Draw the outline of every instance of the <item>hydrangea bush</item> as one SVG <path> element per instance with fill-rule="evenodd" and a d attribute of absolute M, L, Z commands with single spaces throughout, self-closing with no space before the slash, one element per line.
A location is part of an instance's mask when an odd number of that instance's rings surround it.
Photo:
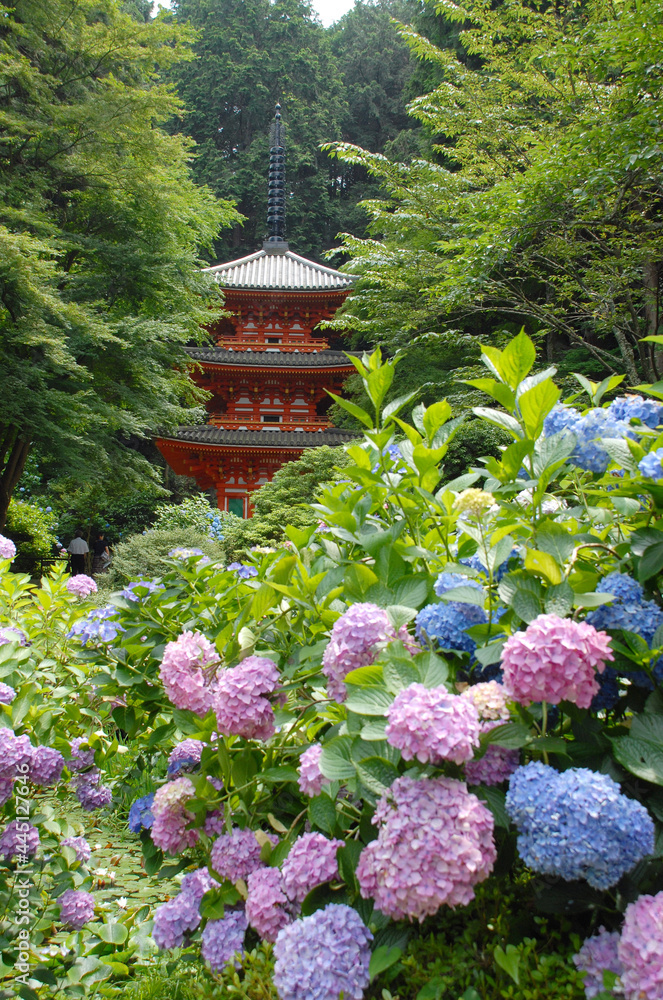
<path fill-rule="evenodd" d="M 68 795 L 102 808 L 118 781 L 110 764 L 120 743 L 131 744 L 134 761 L 162 760 L 153 795 L 137 782 L 127 821 L 142 848 L 146 873 L 184 872 L 180 891 L 151 914 L 151 948 L 175 961 L 185 948 L 218 979 L 234 974 L 260 940 L 274 956 L 274 987 L 280 1000 L 362 998 L 377 975 L 397 980 L 407 935 L 421 923 L 470 904 L 490 879 L 509 877 L 528 892 L 528 909 L 578 916 L 574 930 L 567 922 L 569 965 L 575 949 L 588 996 L 660 997 L 663 782 L 663 609 L 659 606 L 663 568 L 663 487 L 647 458 L 663 447 L 656 388 L 614 398 L 620 379 L 596 385 L 582 378 L 579 393 L 563 404 L 551 370 L 536 371 L 534 346 L 523 333 L 503 349 L 483 348 L 488 376 L 472 382 L 497 404 L 475 408 L 477 416 L 505 429 L 513 440 L 501 454 L 450 483 L 444 476 L 444 455 L 458 425 L 446 402 L 414 407 L 411 424 L 399 418 L 410 398 L 382 407 L 395 369 L 376 353 L 356 363 L 375 413 L 360 412 L 365 437 L 347 448 L 346 478 L 320 493 L 315 527 L 287 529 L 288 545 L 249 553 L 228 567 L 194 551 L 172 551 L 159 578 L 116 593 L 101 610 L 69 592 L 62 578 L 41 585 L 58 591 L 58 610 L 45 626 L 45 610 L 28 619 L 17 595 L 29 589 L 3 564 L 5 595 L 0 624 L 26 635 L 0 645 L 2 681 L 17 693 L 0 703 L 7 732 L 0 743 L 0 780 L 6 783 L 5 876 L 9 885 L 17 820 L 12 793 L 18 767 L 40 775 L 64 813 Z M 104 913 L 89 913 L 84 856 L 60 817 L 58 896 L 71 892 L 47 917 L 79 934 L 79 955 L 94 957 Z M 510 940 L 499 936 L 489 957 L 502 997 L 519 981 Z M 52 726 L 38 723 L 49 675 L 77 705 Z M 43 829 L 38 811 L 26 836 L 32 865 L 53 864 L 53 826 Z M 38 744 L 61 753 L 63 762 L 49 754 L 31 764 Z M 38 660 L 47 641 L 56 666 Z M 41 943 L 51 932 L 43 922 L 33 929 Z"/>

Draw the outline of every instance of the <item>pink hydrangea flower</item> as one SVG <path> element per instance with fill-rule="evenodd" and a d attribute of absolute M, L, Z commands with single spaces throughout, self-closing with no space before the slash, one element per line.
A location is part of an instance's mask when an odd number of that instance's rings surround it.
<path fill-rule="evenodd" d="M 510 714 L 508 706 L 508 694 L 504 686 L 495 680 L 480 683 L 467 687 L 460 696 L 473 703 L 477 710 L 481 721 L 498 721 L 506 724 L 510 719 Z"/>
<path fill-rule="evenodd" d="M 500 784 L 509 778 L 519 767 L 520 755 L 518 750 L 509 749 L 493 744 L 489 744 L 484 755 L 478 759 L 468 761 L 465 766 L 465 776 L 468 784 L 474 786 L 482 784 L 490 786 Z"/>
<path fill-rule="evenodd" d="M 16 554 L 16 547 L 13 541 L 5 536 L 0 535 L 0 558 L 12 560 Z"/>
<path fill-rule="evenodd" d="M 177 708 L 190 710 L 200 715 L 205 715 L 211 706 L 212 694 L 207 675 L 204 668 L 217 661 L 219 657 L 214 645 L 200 632 L 185 631 L 175 640 L 166 645 L 160 669 L 160 675 L 167 697 Z"/>
<path fill-rule="evenodd" d="M 276 940 L 279 931 L 293 920 L 298 911 L 288 899 L 284 890 L 282 874 L 277 868 L 263 867 L 254 871 L 248 878 L 248 896 L 246 904 L 246 916 L 250 924 L 265 941 L 272 943 Z"/>
<path fill-rule="evenodd" d="M 212 847 L 211 856 L 211 867 L 223 878 L 235 882 L 239 879 L 246 881 L 251 873 L 263 865 L 260 858 L 261 847 L 252 829 L 241 829 L 235 826 L 229 834 L 223 834 L 216 839 Z"/>
<path fill-rule="evenodd" d="M 504 685 L 511 698 L 522 704 L 543 701 L 556 704 L 564 700 L 575 703 L 581 708 L 589 708 L 593 698 L 599 689 L 595 671 L 603 672 L 606 660 L 614 658 L 608 635 L 586 623 L 560 618 L 553 614 L 540 615 L 522 632 L 516 633 L 505 642 L 502 661 Z"/>
<path fill-rule="evenodd" d="M 660 1000 L 663 995 L 663 890 L 654 896 L 642 895 L 627 907 L 618 948 L 618 955 L 623 967 L 621 982 L 626 1000 Z"/>
<path fill-rule="evenodd" d="M 186 808 L 186 804 L 195 794 L 194 785 L 188 777 L 183 777 L 167 783 L 159 788 L 155 794 L 152 809 L 154 820 L 151 830 L 152 840 L 156 846 L 173 854 L 192 846 L 199 840 L 199 831 L 195 829 L 187 829 L 187 825 L 194 819 L 193 813 Z"/>
<path fill-rule="evenodd" d="M 33 748 L 28 735 L 16 736 L 13 730 L 3 727 L 0 731 L 0 778 L 13 778 L 32 760 Z"/>
<path fill-rule="evenodd" d="M 49 786 L 54 784 L 59 780 L 65 764 L 64 758 L 60 752 L 53 748 L 44 746 L 36 746 L 33 751 L 29 766 L 28 778 L 34 785 Z"/>
<path fill-rule="evenodd" d="M 94 579 L 84 574 L 79 574 L 70 578 L 66 583 L 66 588 L 69 593 L 78 597 L 84 598 L 97 591 L 97 585 Z"/>
<path fill-rule="evenodd" d="M 378 802 L 373 822 L 379 825 L 378 838 L 367 845 L 361 853 L 356 873 L 362 896 L 373 898 L 377 909 L 394 919 L 422 919 L 437 912 L 441 905 L 465 906 L 474 898 L 474 886 L 490 874 L 497 855 L 493 838 L 494 820 L 492 814 L 478 798 L 467 790 L 465 783 L 446 777 L 415 779 L 402 775 Z"/>
<path fill-rule="evenodd" d="M 81 928 L 93 918 L 95 905 L 94 896 L 88 892 L 69 889 L 62 894 L 58 900 L 60 907 L 60 921 L 76 930 Z"/>
<path fill-rule="evenodd" d="M 622 966 L 618 956 L 619 933 L 610 933 L 602 926 L 597 934 L 585 940 L 578 954 L 573 956 L 573 962 L 580 971 L 585 973 L 584 988 L 587 1000 L 591 1000 L 604 990 L 603 977 L 603 971 L 610 971 L 621 976 Z"/>
<path fill-rule="evenodd" d="M 319 763 L 323 747 L 319 744 L 313 744 L 302 753 L 299 762 L 299 772 L 298 785 L 301 792 L 311 797 L 319 795 L 325 785 L 329 784 L 329 780 L 320 772 Z"/>
<path fill-rule="evenodd" d="M 350 671 L 371 663 L 376 659 L 380 644 L 396 639 L 396 633 L 385 611 L 372 603 L 358 603 L 351 606 L 335 623 L 332 629 L 330 640 L 324 652 L 322 671 L 328 677 L 327 693 L 330 698 L 340 703 L 346 700 L 347 694 L 344 682 L 345 677 Z"/>
<path fill-rule="evenodd" d="M 213 707 L 216 714 L 218 732 L 223 735 L 238 735 L 248 739 L 268 740 L 275 732 L 273 707 L 266 695 L 273 695 L 279 683 L 279 673 L 275 663 L 270 659 L 250 655 L 235 667 L 224 670 L 218 675 L 213 698 Z"/>
<path fill-rule="evenodd" d="M 437 764 L 447 759 L 459 764 L 471 759 L 475 748 L 479 746 L 480 725 L 478 712 L 472 702 L 450 693 L 443 686 L 428 688 L 420 683 L 413 683 L 399 693 L 386 713 L 388 720 L 386 734 L 388 742 L 400 750 L 405 761 L 417 758 L 420 762 Z"/>
<path fill-rule="evenodd" d="M 302 834 L 294 843 L 281 868 L 283 879 L 283 887 L 288 898 L 292 903 L 300 904 L 312 889 L 339 876 L 338 875 L 337 850 L 344 845 L 341 840 L 330 840 L 321 833 L 312 832 Z"/>

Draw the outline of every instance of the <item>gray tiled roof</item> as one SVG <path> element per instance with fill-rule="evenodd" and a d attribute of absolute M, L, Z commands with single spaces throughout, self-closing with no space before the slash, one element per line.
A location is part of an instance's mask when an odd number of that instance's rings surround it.
<path fill-rule="evenodd" d="M 225 288 L 303 290 L 313 291 L 328 290 L 336 291 L 350 289 L 354 281 L 353 277 L 300 256 L 288 250 L 279 252 L 268 252 L 263 249 L 240 259 L 205 268 L 204 271 L 213 275 L 218 283 Z"/>
<path fill-rule="evenodd" d="M 218 348 L 186 348 L 188 354 L 193 360 L 209 362 L 221 365 L 264 367 L 285 367 L 308 368 L 331 367 L 353 367 L 351 363 L 344 353 L 337 351 L 323 350 L 316 352 L 251 351 L 235 351 Z"/>
<path fill-rule="evenodd" d="M 267 447 L 282 448 L 308 448 L 323 445 L 337 446 L 358 437 L 357 433 L 333 428 L 316 432 L 289 432 L 274 430 L 223 430 L 211 425 L 180 427 L 170 439 L 206 445 L 231 445 L 263 448 Z"/>

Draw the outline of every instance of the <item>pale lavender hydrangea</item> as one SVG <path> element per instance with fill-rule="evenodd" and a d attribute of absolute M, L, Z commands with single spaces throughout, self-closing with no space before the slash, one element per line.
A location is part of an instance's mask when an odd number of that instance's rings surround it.
<path fill-rule="evenodd" d="M 481 758 L 468 761 L 465 766 L 465 777 L 469 785 L 475 786 L 481 784 L 491 786 L 500 784 L 509 778 L 518 769 L 520 762 L 520 755 L 518 750 L 510 749 L 493 744 L 488 744 L 485 754 Z"/>
<path fill-rule="evenodd" d="M 185 806 L 195 793 L 194 785 L 188 777 L 181 777 L 165 784 L 156 791 L 152 807 L 154 821 L 151 830 L 152 840 L 157 847 L 174 854 L 194 845 L 199 840 L 199 830 L 186 828 L 194 820 L 194 814 Z"/>
<path fill-rule="evenodd" d="M 217 677 L 213 700 L 213 707 L 216 715 L 218 732 L 223 735 L 237 735 L 249 739 L 268 740 L 275 732 L 273 706 L 267 695 L 273 695 L 279 683 L 279 673 L 275 663 L 266 657 L 250 656 L 240 662 L 236 667 L 223 670 Z"/>
<path fill-rule="evenodd" d="M 452 694 L 443 686 L 428 688 L 420 683 L 414 683 L 398 693 L 393 703 L 386 711 L 387 718 L 386 735 L 388 742 L 400 750 L 405 760 L 417 759 L 422 763 L 440 764 L 444 759 L 460 764 L 472 758 L 474 748 L 479 746 L 480 725 L 477 709 L 471 701 Z"/>
<path fill-rule="evenodd" d="M 337 850 L 344 845 L 341 840 L 330 840 L 321 833 L 309 832 L 298 837 L 281 867 L 284 890 L 291 903 L 300 904 L 311 890 L 338 877 Z"/>
<path fill-rule="evenodd" d="M 0 535 L 0 558 L 12 560 L 16 555 L 16 547 L 13 541 L 5 536 Z"/>
<path fill-rule="evenodd" d="M 580 971 L 585 973 L 584 982 L 585 995 L 588 1000 L 592 1000 L 604 990 L 603 971 L 609 971 L 621 976 L 622 966 L 618 956 L 619 933 L 610 933 L 602 926 L 597 934 L 585 940 L 579 952 L 573 956 L 573 962 Z"/>
<path fill-rule="evenodd" d="M 329 697 L 338 702 L 346 701 L 347 693 L 344 682 L 345 676 L 351 671 L 374 661 L 380 645 L 396 638 L 396 633 L 385 611 L 372 603 L 358 603 L 351 606 L 334 624 L 328 644 L 324 651 L 322 671 L 328 678 L 327 692 Z"/>
<path fill-rule="evenodd" d="M 71 758 L 67 763 L 69 770 L 72 772 L 80 771 L 86 768 L 91 767 L 94 763 L 94 749 L 83 750 L 81 747 L 88 746 L 88 738 L 80 737 L 72 740 L 70 744 L 71 750 Z"/>
<path fill-rule="evenodd" d="M 88 771 L 75 775 L 70 783 L 82 808 L 87 811 L 99 809 L 111 803 L 113 795 L 110 788 L 101 784 L 101 772 L 95 767 Z"/>
<path fill-rule="evenodd" d="M 313 744 L 302 753 L 299 762 L 299 773 L 298 784 L 300 791 L 310 797 L 314 797 L 320 794 L 324 786 L 329 784 L 329 780 L 321 773 L 319 763 L 323 747 L 319 744 Z"/>
<path fill-rule="evenodd" d="M 219 657 L 214 645 L 200 632 L 184 631 L 176 640 L 166 645 L 160 669 L 160 675 L 167 697 L 177 708 L 190 710 L 200 715 L 205 715 L 211 706 L 212 696 L 209 680 L 204 668 L 217 661 Z"/>
<path fill-rule="evenodd" d="M 505 642 L 502 659 L 504 685 L 512 699 L 522 704 L 544 701 L 556 704 L 562 701 L 570 701 L 582 708 L 588 708 L 599 689 L 596 672 L 603 673 L 606 660 L 614 658 L 609 636 L 586 623 L 560 618 L 553 614 L 543 614 L 534 619 L 525 631 L 515 633 Z"/>
<path fill-rule="evenodd" d="M 17 642 L 22 646 L 27 646 L 27 637 L 23 631 L 13 626 L 6 626 L 1 628 L 0 629 L 0 645 L 7 644 L 13 642 Z"/>
<path fill-rule="evenodd" d="M 223 834 L 225 829 L 225 818 L 223 810 L 214 810 L 207 814 L 205 820 L 203 829 L 208 837 L 217 837 Z"/>
<path fill-rule="evenodd" d="M 69 889 L 60 896 L 58 901 L 60 906 L 60 919 L 62 923 L 76 930 L 80 929 L 93 918 L 95 905 L 94 896 L 88 892 Z"/>
<path fill-rule="evenodd" d="M 168 901 L 156 908 L 153 919 L 152 938 L 160 950 L 170 949 L 182 945 L 186 934 L 196 929 L 200 923 L 199 902 L 189 895 L 181 893 L 176 897 Z"/>
<path fill-rule="evenodd" d="M 278 868 L 270 867 L 264 867 L 254 870 L 247 880 L 248 894 L 246 905 L 246 915 L 250 924 L 263 940 L 273 943 L 281 929 L 292 921 L 298 910 L 290 901 L 285 893 L 282 875 Z"/>
<path fill-rule="evenodd" d="M 494 820 L 492 814 L 478 798 L 467 790 L 465 783 L 445 777 L 416 779 L 404 776 L 398 778 L 378 802 L 373 822 L 379 825 L 379 835 L 361 853 L 356 873 L 362 896 L 374 899 L 377 909 L 394 919 L 422 919 L 437 912 L 441 905 L 465 906 L 474 898 L 474 886 L 489 876 L 495 860 L 496 851 L 493 839 Z"/>
<path fill-rule="evenodd" d="M 91 849 L 86 839 L 82 837 L 69 837 L 61 840 L 61 847 L 70 847 L 75 851 L 77 860 L 81 862 L 87 862 L 91 856 Z"/>
<path fill-rule="evenodd" d="M 34 855 L 38 849 L 40 844 L 39 832 L 37 828 L 23 820 L 15 820 L 8 823 L 0 838 L 0 856 L 4 857 L 5 861 L 9 861 L 14 856 Z"/>
<path fill-rule="evenodd" d="M 654 896 L 642 895 L 627 907 L 618 948 L 618 955 L 623 967 L 621 982 L 626 1000 L 660 1000 L 663 995 L 663 890 Z"/>
<path fill-rule="evenodd" d="M 0 681 L 0 704 L 11 704 L 16 696 L 16 692 L 14 688 Z"/>
<path fill-rule="evenodd" d="M 465 688 L 460 695 L 473 703 L 477 710 L 481 721 L 499 721 L 506 724 L 510 719 L 510 714 L 508 706 L 508 694 L 504 686 L 494 680 L 473 685 Z"/>
<path fill-rule="evenodd" d="M 84 574 L 79 574 L 70 578 L 66 583 L 66 588 L 69 593 L 80 598 L 84 598 L 97 591 L 97 585 L 94 579 Z"/>
<path fill-rule="evenodd" d="M 202 934 L 201 951 L 203 958 L 208 961 L 213 972 L 220 972 L 232 961 L 237 953 L 242 954 L 246 930 L 248 925 L 246 915 L 242 909 L 226 910 L 223 918 L 218 920 L 209 920 Z"/>
<path fill-rule="evenodd" d="M 193 899 L 199 904 L 205 894 L 213 888 L 218 887 L 219 883 L 211 876 L 207 868 L 204 867 L 188 873 L 183 878 L 181 884 L 181 893 L 186 895 Z"/>
<path fill-rule="evenodd" d="M 198 740 L 192 739 L 185 739 L 176 745 L 171 752 L 168 758 L 168 775 L 176 774 L 184 765 L 194 765 L 200 763 L 201 758 L 204 747 L 204 743 Z"/>
<path fill-rule="evenodd" d="M 281 1000 L 337 1000 L 341 996 L 346 1000 L 361 1000 L 369 983 L 370 941 L 373 936 L 361 919 L 357 911 L 348 906 L 330 903 L 322 909 L 284 928 L 279 932 L 274 949 L 275 958 L 274 981 Z"/>
<path fill-rule="evenodd" d="M 13 778 L 17 775 L 20 767 L 22 771 L 25 765 L 29 765 L 33 752 L 33 748 L 27 735 L 16 736 L 12 729 L 0 728 L 0 778 L 8 779 Z"/>
<path fill-rule="evenodd" d="M 13 795 L 14 778 L 0 778 L 0 806 L 4 805 Z"/>
<path fill-rule="evenodd" d="M 41 786 L 49 786 L 54 784 L 59 780 L 65 764 L 64 758 L 60 752 L 53 748 L 44 746 L 36 746 L 33 751 L 29 766 L 28 777 L 33 784 Z"/>
<path fill-rule="evenodd" d="M 223 834 L 213 843 L 211 855 L 211 867 L 224 879 L 229 879 L 232 883 L 240 879 L 246 881 L 251 873 L 261 866 L 261 847 L 252 830 L 234 827 L 230 834 Z"/>

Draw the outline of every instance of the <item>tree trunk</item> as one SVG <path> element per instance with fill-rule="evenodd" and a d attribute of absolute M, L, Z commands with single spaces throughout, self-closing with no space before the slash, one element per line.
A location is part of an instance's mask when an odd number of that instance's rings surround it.
<path fill-rule="evenodd" d="M 628 381 L 631 385 L 635 385 L 641 382 L 641 378 L 637 370 L 634 352 L 623 331 L 614 326 L 614 334 L 623 360 L 625 364 Z"/>
<path fill-rule="evenodd" d="M 643 281 L 645 290 L 644 301 L 644 306 L 646 329 L 646 336 L 653 336 L 658 334 L 660 322 L 660 286 L 662 275 L 662 269 L 659 263 L 648 262 L 643 268 Z M 645 347 L 651 347 L 651 355 L 655 371 L 655 377 L 659 377 L 663 370 L 663 350 L 661 345 L 641 345 Z"/>
<path fill-rule="evenodd" d="M 0 532 L 4 529 L 6 522 L 9 505 L 13 492 L 23 472 L 30 449 L 30 440 L 17 434 L 9 451 L 6 461 L 0 473 Z"/>

